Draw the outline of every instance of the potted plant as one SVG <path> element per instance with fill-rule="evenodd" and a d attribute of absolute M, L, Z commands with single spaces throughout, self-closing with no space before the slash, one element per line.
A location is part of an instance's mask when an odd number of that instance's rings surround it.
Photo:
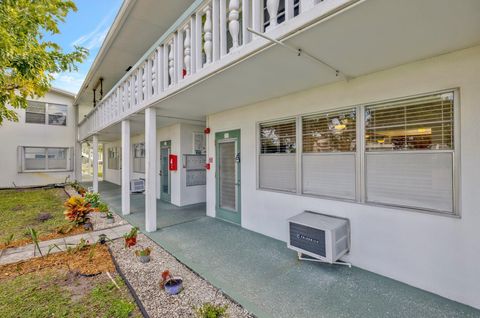
<path fill-rule="evenodd" d="M 131 247 L 136 245 L 138 230 L 138 228 L 136 227 L 132 227 L 129 233 L 124 234 L 125 243 L 125 247 Z"/>
<path fill-rule="evenodd" d="M 179 293 L 183 288 L 183 282 L 182 278 L 172 276 L 168 270 L 165 270 L 162 274 L 162 280 L 160 284 L 161 287 L 170 295 L 175 295 Z"/>
<path fill-rule="evenodd" d="M 99 237 L 98 242 L 103 245 L 104 244 L 106 243 L 107 239 L 107 235 L 102 233 L 102 234 L 99 235 Z"/>
<path fill-rule="evenodd" d="M 111 224 L 114 223 L 114 217 L 112 212 L 108 211 L 105 215 L 106 215 L 106 222 L 107 224 Z"/>
<path fill-rule="evenodd" d="M 88 219 L 87 215 L 93 211 L 89 203 L 85 201 L 85 199 L 79 196 L 71 196 L 64 204 L 66 210 L 64 211 L 65 219 L 78 225 L 84 224 Z"/>
<path fill-rule="evenodd" d="M 151 249 L 148 247 L 137 250 L 136 249 L 135 253 L 141 263 L 147 263 L 149 262 L 151 258 L 150 257 Z"/>

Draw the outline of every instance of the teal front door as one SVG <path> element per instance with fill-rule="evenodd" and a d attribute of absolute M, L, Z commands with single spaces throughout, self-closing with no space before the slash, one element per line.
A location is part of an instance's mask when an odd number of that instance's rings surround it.
<path fill-rule="evenodd" d="M 160 168 L 161 166 L 160 173 L 160 199 L 167 202 L 171 202 L 171 178 L 169 168 L 169 157 L 171 150 L 171 141 L 170 140 L 166 141 L 162 141 L 160 144 Z"/>
<path fill-rule="evenodd" d="M 240 146 L 240 130 L 233 130 L 224 132 L 216 133 L 215 137 L 216 145 L 216 217 L 235 223 L 241 224 L 241 205 L 240 194 L 241 169 Z"/>

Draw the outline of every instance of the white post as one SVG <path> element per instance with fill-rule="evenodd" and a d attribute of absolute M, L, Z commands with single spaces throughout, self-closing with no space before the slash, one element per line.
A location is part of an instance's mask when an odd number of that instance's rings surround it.
<path fill-rule="evenodd" d="M 212 53 L 213 55 L 211 60 L 216 61 L 220 59 L 220 6 L 220 0 L 212 0 Z"/>
<path fill-rule="evenodd" d="M 285 0 L 285 19 L 286 21 L 292 19 L 294 16 L 294 0 Z"/>
<path fill-rule="evenodd" d="M 156 177 L 157 173 L 156 164 L 157 144 L 156 139 L 156 109 L 152 107 L 145 109 L 145 176 L 146 180 L 145 189 L 145 228 L 147 232 L 153 232 L 157 230 L 156 199 Z"/>
<path fill-rule="evenodd" d="M 251 10 L 250 12 L 251 5 L 251 1 L 249 0 L 243 0 L 241 4 L 242 6 L 242 44 L 244 45 L 250 42 L 251 38 L 251 33 L 246 29 L 251 26 Z"/>
<path fill-rule="evenodd" d="M 227 14 L 226 0 L 220 0 L 219 16 L 220 26 L 219 35 L 220 33 L 220 58 L 227 54 L 227 18 L 226 14 Z"/>
<path fill-rule="evenodd" d="M 122 210 L 122 214 L 125 215 L 130 214 L 130 121 L 127 119 L 122 121 L 121 128 L 122 157 L 122 168 L 121 175 L 122 173 L 121 186 L 121 194 Z"/>
<path fill-rule="evenodd" d="M 98 191 L 98 163 L 99 159 L 98 152 L 98 137 L 97 135 L 93 135 L 93 183 L 93 192 L 97 193 Z"/>
<path fill-rule="evenodd" d="M 263 32 L 263 13 L 262 2 L 264 1 L 258 0 L 252 0 L 252 29 L 258 32 Z M 254 38 L 258 37 L 255 35 L 253 35 L 253 39 Z"/>

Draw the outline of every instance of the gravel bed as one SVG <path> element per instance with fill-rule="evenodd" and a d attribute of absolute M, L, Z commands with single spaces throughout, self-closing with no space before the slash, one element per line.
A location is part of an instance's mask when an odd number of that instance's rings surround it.
<path fill-rule="evenodd" d="M 229 317 L 253 317 L 244 309 L 227 298 L 219 290 L 190 270 L 158 245 L 143 234 L 139 234 L 137 240 L 137 245 L 127 250 L 124 246 L 124 241 L 119 239 L 110 244 L 112 252 L 121 270 L 136 292 L 150 317 L 177 317 L 181 318 L 188 317 L 196 317 L 195 312 L 196 308 L 207 302 L 217 305 L 228 305 L 227 313 Z M 162 272 L 168 269 L 173 276 L 179 276 L 183 278 L 183 285 L 184 289 L 178 295 L 172 296 L 169 295 L 159 287 Z M 144 264 L 140 263 L 134 253 L 135 249 L 148 247 L 152 248 L 151 257 L 151 262 Z"/>
<path fill-rule="evenodd" d="M 128 224 L 128 222 L 114 213 L 114 223 L 107 223 L 107 219 L 103 217 L 102 218 L 102 213 L 98 212 L 92 212 L 88 215 L 93 225 L 93 229 L 96 231 L 97 230 L 101 230 L 109 228 L 116 227 L 121 225 Z"/>

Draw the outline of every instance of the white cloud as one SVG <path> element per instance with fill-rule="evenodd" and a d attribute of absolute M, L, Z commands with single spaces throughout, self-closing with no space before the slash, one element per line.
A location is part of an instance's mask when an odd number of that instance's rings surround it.
<path fill-rule="evenodd" d="M 84 80 L 85 76 L 85 74 L 77 72 L 68 72 L 70 73 L 53 74 L 55 79 L 54 80 L 52 84 L 55 87 L 66 90 L 70 92 L 77 93 L 79 90 Z"/>
<path fill-rule="evenodd" d="M 117 10 L 116 9 L 109 12 L 97 25 L 94 30 L 88 33 L 81 36 L 70 44 L 73 46 L 77 45 L 82 46 L 90 50 L 96 49 L 100 47 L 108 32 L 111 25 L 111 20 L 112 22 L 113 17 Z"/>

